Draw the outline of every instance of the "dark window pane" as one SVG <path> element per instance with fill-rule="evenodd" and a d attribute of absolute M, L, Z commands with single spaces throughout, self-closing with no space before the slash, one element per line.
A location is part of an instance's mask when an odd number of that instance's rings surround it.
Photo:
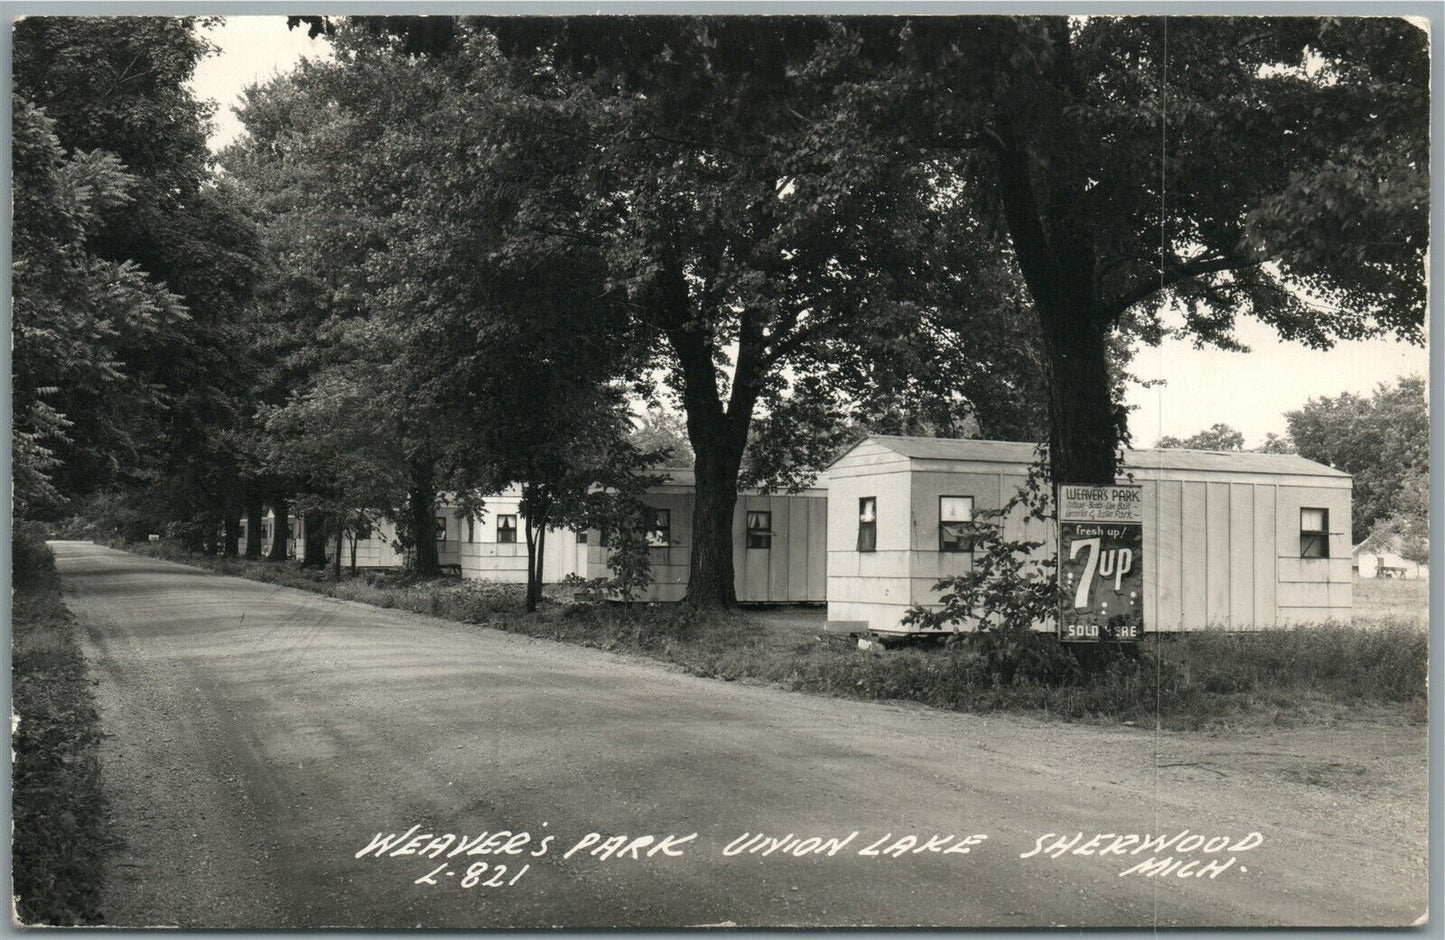
<path fill-rule="evenodd" d="M 942 522 L 940 526 L 940 552 L 972 552 L 974 548 L 971 524 L 966 522 Z"/>
<path fill-rule="evenodd" d="M 876 550 L 876 497 L 861 497 L 859 501 L 859 525 L 857 547 L 858 552 L 871 552 Z"/>
<path fill-rule="evenodd" d="M 1300 558 L 1329 558 L 1329 521 L 1327 509 L 1306 507 L 1300 509 Z"/>
<path fill-rule="evenodd" d="M 670 531 L 670 511 L 666 509 L 655 509 L 653 526 L 648 535 L 648 544 L 653 547 L 663 547 L 671 544 Z"/>
<path fill-rule="evenodd" d="M 746 547 L 752 549 L 771 549 L 771 511 L 751 511 L 747 513 L 746 526 Z"/>

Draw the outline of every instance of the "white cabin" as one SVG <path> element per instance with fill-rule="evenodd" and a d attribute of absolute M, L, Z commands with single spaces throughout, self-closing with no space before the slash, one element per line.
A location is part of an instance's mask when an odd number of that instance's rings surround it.
<path fill-rule="evenodd" d="M 1142 484 L 1144 504 L 1144 621 L 1146 631 L 1236 630 L 1352 617 L 1352 577 L 1350 552 L 1351 476 L 1294 455 L 1174 450 L 1128 451 L 1120 482 Z M 900 622 L 908 608 L 938 604 L 937 581 L 970 570 L 973 556 L 966 545 L 950 538 L 947 524 L 1002 505 L 1022 488 L 1037 449 L 1028 443 L 898 437 L 874 435 L 843 452 L 828 469 L 827 594 L 830 629 L 891 634 L 914 631 Z M 1006 533 L 1042 542 L 1052 556 L 1057 537 L 1053 523 L 1009 518 Z"/>
<path fill-rule="evenodd" d="M 823 603 L 827 596 L 827 491 L 819 486 L 796 494 L 765 495 L 753 490 L 740 492 L 734 513 L 732 537 L 735 591 L 738 601 L 746 603 Z M 694 474 L 690 469 L 665 470 L 666 481 L 647 490 L 643 500 L 658 512 L 651 552 L 652 583 L 640 596 L 640 601 L 677 602 L 686 596 L 689 580 L 695 495 Z M 587 551 L 586 576 L 593 578 L 610 577 L 607 548 L 597 543 L 597 533 L 592 531 Z"/>

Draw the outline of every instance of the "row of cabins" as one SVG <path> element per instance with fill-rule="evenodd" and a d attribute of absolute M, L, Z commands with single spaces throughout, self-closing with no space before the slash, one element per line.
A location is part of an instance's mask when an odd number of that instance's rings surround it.
<path fill-rule="evenodd" d="M 966 525 L 977 513 L 1001 507 L 1023 486 L 1036 452 L 1032 444 L 873 435 L 838 456 L 814 489 L 791 495 L 740 494 L 734 518 L 734 563 L 737 597 L 745 603 L 827 603 L 829 624 L 845 632 L 908 633 L 901 620 L 910 607 L 938 603 L 937 581 L 969 570 L 974 557 Z M 1144 617 L 1148 630 L 1241 629 L 1350 617 L 1352 609 L 1351 477 L 1295 455 L 1149 450 L 1127 452 L 1120 481 L 1141 485 L 1144 493 Z M 438 519 L 443 564 L 456 564 L 464 577 L 520 582 L 526 580 L 526 547 L 514 492 L 488 498 L 484 516 L 470 520 L 451 510 Z M 687 594 L 693 500 L 692 471 L 675 470 L 645 497 L 657 513 L 652 550 L 653 582 L 642 600 L 673 602 Z M 557 583 L 570 575 L 607 577 L 607 550 L 592 532 L 552 531 L 545 542 L 544 580 Z M 358 545 L 358 566 L 390 566 L 402 562 L 386 529 Z M 1051 555 L 1054 525 L 1014 514 L 1005 522 L 1007 535 L 1039 541 Z"/>

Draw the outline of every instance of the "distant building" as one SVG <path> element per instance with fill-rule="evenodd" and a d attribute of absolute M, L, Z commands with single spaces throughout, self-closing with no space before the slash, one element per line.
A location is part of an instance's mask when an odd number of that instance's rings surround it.
<path fill-rule="evenodd" d="M 1353 548 L 1353 565 L 1356 576 L 1363 579 L 1428 579 L 1428 565 L 1408 560 L 1400 555 L 1400 540 L 1397 536 L 1382 540 L 1380 544 L 1373 544 L 1368 540 Z"/>

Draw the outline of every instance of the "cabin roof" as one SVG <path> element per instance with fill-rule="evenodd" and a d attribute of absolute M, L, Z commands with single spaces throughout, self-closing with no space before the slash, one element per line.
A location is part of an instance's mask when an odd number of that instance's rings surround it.
<path fill-rule="evenodd" d="M 1124 462 L 1125 468 L 1315 476 L 1348 479 L 1350 475 L 1297 455 L 1173 449 L 1126 450 Z M 1034 461 L 1037 447 L 1034 443 L 877 435 L 870 435 L 835 458 L 834 465 L 863 442 L 872 441 L 912 460 L 948 460 L 1028 465 Z"/>
<path fill-rule="evenodd" d="M 647 475 L 662 477 L 660 486 L 671 486 L 694 487 L 696 482 L 695 472 L 693 468 L 670 467 L 668 468 L 658 468 L 646 471 Z M 790 496 L 819 495 L 826 492 L 826 486 L 820 481 L 815 481 L 812 485 L 795 492 L 790 492 L 784 488 L 778 488 L 767 495 L 780 496 Z M 739 495 L 760 495 L 759 490 L 753 486 L 739 489 Z"/>

